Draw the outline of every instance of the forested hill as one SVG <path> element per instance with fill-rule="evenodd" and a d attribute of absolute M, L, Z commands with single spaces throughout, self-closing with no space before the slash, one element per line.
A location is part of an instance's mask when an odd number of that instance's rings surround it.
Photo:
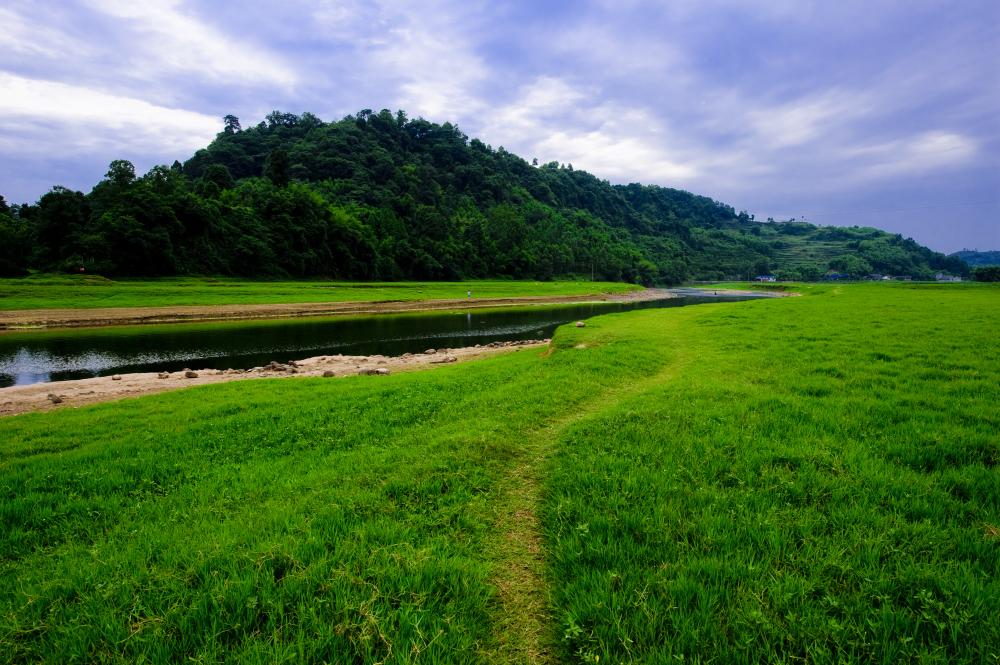
<path fill-rule="evenodd" d="M 961 250 L 950 255 L 950 257 L 957 258 L 963 261 L 971 267 L 984 266 L 1000 266 L 1000 251 L 987 251 Z"/>
<path fill-rule="evenodd" d="M 498 276 L 546 279 L 568 275 L 648 283 L 673 283 L 693 278 L 722 278 L 769 272 L 785 278 L 818 279 L 829 271 L 859 275 L 875 272 L 926 278 L 938 270 L 966 273 L 966 264 L 877 229 L 821 227 L 799 222 L 760 223 L 724 204 L 683 191 L 651 185 L 612 185 L 587 172 L 553 162 L 539 165 L 467 137 L 451 124 L 440 125 L 385 111 L 364 111 L 336 122 L 324 122 L 312 114 L 272 113 L 258 125 L 243 129 L 236 117 L 228 116 L 215 140 L 184 163 L 156 167 L 138 178 L 128 161 L 113 161 L 106 176 L 88 195 L 56 187 L 33 205 L 0 206 L 0 271 L 11 274 L 27 269 L 85 271 L 111 275 L 216 274 L 250 276 L 323 276 L 352 279 L 447 279 Z"/>

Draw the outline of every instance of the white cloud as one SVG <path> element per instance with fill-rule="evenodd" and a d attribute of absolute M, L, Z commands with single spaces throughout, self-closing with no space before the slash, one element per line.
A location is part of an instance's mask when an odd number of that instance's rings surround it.
<path fill-rule="evenodd" d="M 968 162 L 977 152 L 976 143 L 971 139 L 958 133 L 936 130 L 897 140 L 871 145 L 849 148 L 843 151 L 844 158 L 858 161 L 858 178 L 892 177 L 900 175 L 913 174 L 958 166 Z"/>
<path fill-rule="evenodd" d="M 675 136 L 647 110 L 601 100 L 602 96 L 597 88 L 575 86 L 559 78 L 543 76 L 522 87 L 511 101 L 487 112 L 482 134 L 491 142 L 503 145 L 530 158 L 536 156 L 544 162 L 552 160 L 571 164 L 589 171 L 600 177 L 618 181 L 635 181 L 667 183 L 692 179 L 699 174 L 699 166 L 687 157 Z"/>
<path fill-rule="evenodd" d="M 486 35 L 496 30 L 493 7 L 479 0 L 456 3 L 451 0 L 428 0 L 419 4 L 392 0 L 318 0 L 309 6 L 310 22 L 317 27 L 316 37 L 336 47 L 348 46 L 348 52 L 332 67 L 339 72 L 338 81 L 350 81 L 353 90 L 343 94 L 349 97 L 357 88 L 368 92 L 364 105 L 374 108 L 384 104 L 403 109 L 413 116 L 423 116 L 436 121 L 461 121 L 482 111 L 488 106 L 486 98 L 500 89 L 495 78 L 501 72 L 487 65 L 477 49 Z"/>
<path fill-rule="evenodd" d="M 761 148 L 781 148 L 796 147 L 823 139 L 844 126 L 857 121 L 869 113 L 871 105 L 863 95 L 835 90 L 831 90 L 815 96 L 795 100 L 785 104 L 748 111 L 746 115 L 748 127 L 754 133 L 753 140 L 762 143 Z"/>
<path fill-rule="evenodd" d="M 535 149 L 548 154 L 557 154 L 576 167 L 581 167 L 603 178 L 619 181 L 653 182 L 666 184 L 689 180 L 699 175 L 698 169 L 692 164 L 673 160 L 667 157 L 662 149 L 638 138 L 608 135 L 598 131 L 572 134 L 558 132 L 538 143 Z"/>
<path fill-rule="evenodd" d="M 328 40 L 339 42 L 345 42 L 358 46 L 364 46 L 376 43 L 384 43 L 384 38 L 379 36 L 388 26 L 388 17 L 384 15 L 382 7 L 375 0 L 313 0 L 303 5 L 298 11 L 310 14 L 310 20 Z"/>
<path fill-rule="evenodd" d="M 621 32 L 610 30 L 603 16 L 566 29 L 553 39 L 551 48 L 558 54 L 566 56 L 573 63 L 585 63 L 588 70 L 594 72 L 612 72 L 616 78 L 632 77 L 650 79 L 660 82 L 669 81 L 669 86 L 676 89 L 688 81 L 687 57 L 673 40 L 660 34 L 638 33 L 626 30 Z M 610 13 L 615 16 L 622 11 L 622 7 L 615 7 Z"/>
<path fill-rule="evenodd" d="M 235 39 L 211 27 L 183 10 L 183 4 L 178 0 L 88 0 L 88 5 L 96 10 L 121 21 L 121 26 L 128 32 L 130 49 L 126 56 L 132 75 L 154 77 L 165 70 L 186 72 L 200 78 L 229 83 L 267 83 L 290 87 L 297 82 L 297 75 L 281 58 L 258 47 Z"/>
<path fill-rule="evenodd" d="M 31 155 L 42 145 L 68 153 L 87 151 L 104 146 L 130 151 L 166 152 L 182 155 L 207 144 L 219 129 L 220 122 L 216 118 L 189 111 L 158 106 L 136 98 L 114 95 L 68 84 L 30 79 L 0 72 L 0 116 L 5 117 L 0 139 L 4 152 Z"/>
<path fill-rule="evenodd" d="M 9 54 L 17 54 L 34 58 L 41 57 L 53 59 L 62 57 L 71 52 L 76 58 L 92 55 L 92 49 L 81 41 L 55 29 L 41 21 L 26 17 L 8 8 L 0 8 L 0 51 L 5 51 Z"/>
<path fill-rule="evenodd" d="M 869 125 L 891 117 L 905 101 L 897 99 L 891 90 L 883 94 L 863 89 L 833 88 L 778 104 L 756 99 L 736 90 L 715 90 L 702 86 L 711 102 L 702 106 L 695 124 L 672 125 L 670 110 L 629 103 L 605 93 L 595 84 L 576 85 L 555 76 L 540 76 L 520 88 L 509 102 L 481 111 L 478 134 L 493 145 L 502 145 L 526 157 L 569 163 L 615 182 L 637 181 L 684 187 L 736 202 L 760 189 L 773 189 L 776 182 L 795 189 L 807 187 L 814 192 L 844 191 L 866 181 L 935 171 L 965 164 L 977 154 L 976 142 L 959 131 L 941 129 L 914 133 L 873 145 Z"/>
<path fill-rule="evenodd" d="M 497 139 L 511 147 L 525 138 L 536 138 L 541 134 L 547 133 L 550 126 L 566 128 L 567 121 L 571 115 L 593 95 L 571 86 L 561 79 L 546 76 L 537 79 L 522 88 L 516 98 L 509 103 L 491 110 L 487 116 L 487 124 L 482 130 L 490 134 L 491 140 Z"/>
<path fill-rule="evenodd" d="M 387 74 L 400 76 L 397 104 L 415 115 L 424 115 L 442 121 L 466 115 L 482 108 L 483 104 L 474 89 L 488 80 L 490 71 L 475 53 L 455 25 L 450 23 L 414 20 L 410 16 L 391 29 L 384 41 L 384 46 L 375 52 L 374 59 L 377 67 Z"/>

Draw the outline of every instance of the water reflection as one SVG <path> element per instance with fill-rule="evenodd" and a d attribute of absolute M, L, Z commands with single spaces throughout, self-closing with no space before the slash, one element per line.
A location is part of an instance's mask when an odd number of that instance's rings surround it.
<path fill-rule="evenodd" d="M 211 324 L 184 324 L 112 329 L 67 330 L 0 334 L 0 387 L 83 378 L 127 372 L 175 371 L 188 367 L 213 369 L 246 368 L 262 365 L 272 360 L 284 361 L 318 355 L 348 354 L 355 355 L 381 354 L 390 355 L 422 351 L 429 347 L 452 348 L 492 342 L 546 337 L 563 323 L 600 314 L 646 308 L 675 307 L 709 301 L 742 300 L 747 298 L 686 297 L 642 303 L 607 303 L 423 314 Z"/>

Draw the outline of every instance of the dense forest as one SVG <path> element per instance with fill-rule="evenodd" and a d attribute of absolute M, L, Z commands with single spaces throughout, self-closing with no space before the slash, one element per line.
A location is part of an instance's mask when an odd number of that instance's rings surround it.
<path fill-rule="evenodd" d="M 819 227 L 801 222 L 759 222 L 727 205 L 688 192 L 652 185 L 615 185 L 569 165 L 532 162 L 464 135 L 456 126 L 408 118 L 404 112 L 364 111 L 335 122 L 324 122 L 312 114 L 271 113 L 258 125 L 244 129 L 236 117 L 227 115 L 215 140 L 184 163 L 155 167 L 140 177 L 128 160 L 112 161 L 105 178 L 87 194 L 56 186 L 33 204 L 8 206 L 0 197 L 0 273 L 13 276 L 30 270 L 86 272 L 117 276 L 146 276 L 188 274 L 395 280 L 500 277 L 547 279 L 569 277 L 661 284 L 772 273 L 782 278 L 815 280 L 831 272 L 856 276 L 876 273 L 926 278 L 941 270 L 966 275 L 967 264 L 918 245 L 915 241 L 870 228 Z"/>

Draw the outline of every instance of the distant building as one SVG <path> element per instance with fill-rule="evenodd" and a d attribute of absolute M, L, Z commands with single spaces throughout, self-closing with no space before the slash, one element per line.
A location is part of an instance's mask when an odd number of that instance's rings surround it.
<path fill-rule="evenodd" d="M 759 282 L 776 282 L 777 280 L 776 276 L 772 275 L 759 275 L 754 278 L 754 281 Z"/>
<path fill-rule="evenodd" d="M 828 273 L 825 277 L 826 280 L 833 281 L 847 280 L 851 279 L 850 275 L 845 273 L 837 273 Z"/>
<path fill-rule="evenodd" d="M 961 282 L 963 278 L 956 276 L 950 275 L 943 273 L 937 273 L 935 276 L 935 280 L 939 282 Z"/>

